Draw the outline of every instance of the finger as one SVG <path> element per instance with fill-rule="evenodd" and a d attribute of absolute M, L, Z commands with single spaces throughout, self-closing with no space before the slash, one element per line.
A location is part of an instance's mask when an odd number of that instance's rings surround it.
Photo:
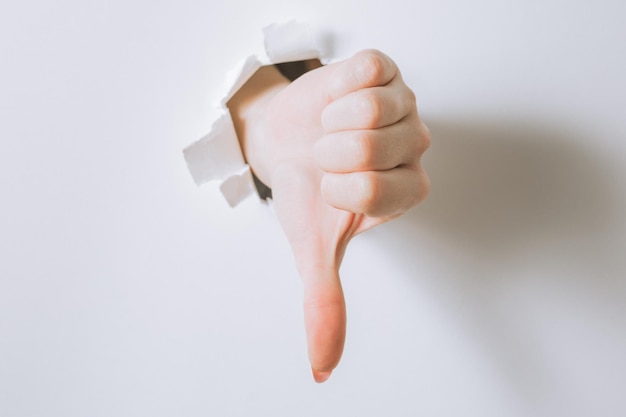
<path fill-rule="evenodd" d="M 321 169 L 328 172 L 343 173 L 362 171 L 388 170 L 403 164 L 412 165 L 416 163 L 420 156 L 426 149 L 429 143 L 428 132 L 415 114 L 398 123 L 379 129 L 342 131 L 328 134 L 321 138 L 315 145 L 315 153 L 316 161 Z"/>
<path fill-rule="evenodd" d="M 336 208 L 373 217 L 384 217 L 393 216 L 404 212 L 424 199 L 429 192 L 430 184 L 428 177 L 423 169 L 419 165 L 414 167 L 408 166 L 403 166 L 387 171 L 370 171 L 339 174 L 335 173 L 326 173 L 322 179 L 321 186 L 321 192 L 327 203 Z"/>
<path fill-rule="evenodd" d="M 353 214 L 333 208 L 324 202 L 319 193 L 320 176 L 321 172 L 314 164 L 301 160 L 292 160 L 275 167 L 272 179 L 275 211 L 292 248 L 296 265 L 302 279 L 304 291 L 304 314 L 309 356 L 314 378 L 321 383 L 330 376 L 330 372 L 336 367 L 342 355 L 345 338 L 346 320 L 345 303 L 338 272 L 346 247 L 351 236 Z"/>
<path fill-rule="evenodd" d="M 373 87 L 359 90 L 346 95 L 332 102 L 325 107 L 321 115 L 322 125 L 326 132 L 331 132 L 355 129 L 374 129 L 390 125 L 397 122 L 405 117 L 416 108 L 415 95 L 404 83 L 401 78 L 396 78 L 390 84 L 383 87 Z"/>
<path fill-rule="evenodd" d="M 398 74 L 398 69 L 396 65 L 388 56 L 377 50 L 370 49 L 361 51 L 350 58 L 337 64 L 333 71 L 331 81 L 328 86 L 327 93 L 331 101 L 333 101 L 345 95 L 360 89 L 386 85 Z"/>
<path fill-rule="evenodd" d="M 304 285 L 304 316 L 309 358 L 315 382 L 323 382 L 328 379 L 332 371 L 338 364 L 342 355 L 345 340 L 346 326 L 346 311 L 344 298 L 337 270 L 333 269 L 319 269 L 311 275 L 303 272 L 302 276 Z"/>

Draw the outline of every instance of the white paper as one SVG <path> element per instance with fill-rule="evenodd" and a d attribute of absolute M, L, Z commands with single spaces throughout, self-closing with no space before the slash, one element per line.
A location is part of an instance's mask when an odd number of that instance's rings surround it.
<path fill-rule="evenodd" d="M 293 21 L 288 23 L 280 25 L 274 24 L 264 28 L 263 32 L 265 37 L 265 49 L 267 56 L 271 63 L 277 63 L 298 61 L 322 57 L 320 49 L 316 43 L 308 26 Z"/>
<path fill-rule="evenodd" d="M 257 56 L 253 55 L 243 61 L 234 69 L 227 74 L 226 91 L 219 100 L 219 107 L 227 110 L 227 103 L 236 93 L 254 74 L 263 65 Z"/>
<path fill-rule="evenodd" d="M 256 193 L 256 189 L 254 185 L 254 181 L 252 177 L 252 173 L 249 166 L 246 165 L 240 172 L 229 177 L 221 183 L 220 190 L 228 203 L 232 208 L 247 197 Z"/>
<path fill-rule="evenodd" d="M 227 112 L 214 122 L 210 132 L 202 138 L 194 143 L 184 150 L 184 155 L 193 178 L 198 186 L 210 180 L 223 180 L 246 166 L 230 114 Z"/>
<path fill-rule="evenodd" d="M 271 25 L 263 29 L 265 50 L 265 56 L 252 55 L 245 59 L 233 70 L 229 73 L 223 89 L 224 93 L 217 101 L 217 106 L 221 111 L 221 115 L 215 120 L 209 133 L 188 147 L 183 152 L 190 172 L 196 184 L 201 185 L 209 181 L 221 181 L 220 189 L 230 206 L 234 206 L 256 192 L 250 168 L 245 162 L 228 108 L 227 103 L 261 66 L 310 59 L 319 59 L 326 56 L 316 43 L 308 26 L 291 20 L 289 23 Z"/>

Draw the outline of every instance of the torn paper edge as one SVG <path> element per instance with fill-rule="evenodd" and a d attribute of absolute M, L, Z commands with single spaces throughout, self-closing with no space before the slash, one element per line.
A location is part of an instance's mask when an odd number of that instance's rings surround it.
<path fill-rule="evenodd" d="M 193 179 L 198 186 L 211 181 L 221 181 L 220 189 L 228 204 L 233 207 L 252 195 L 257 195 L 250 168 L 245 161 L 228 107 L 227 103 L 261 66 L 311 59 L 319 59 L 324 65 L 330 60 L 323 49 L 316 42 L 309 26 L 295 21 L 291 21 L 283 24 L 273 24 L 263 29 L 265 54 L 260 56 L 254 54 L 245 59 L 228 74 L 224 92 L 215 104 L 221 113 L 213 123 L 209 133 L 184 149 L 183 154 Z"/>

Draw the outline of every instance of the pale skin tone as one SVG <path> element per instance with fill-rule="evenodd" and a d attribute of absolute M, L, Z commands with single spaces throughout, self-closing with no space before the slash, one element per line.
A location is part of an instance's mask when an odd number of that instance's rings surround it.
<path fill-rule="evenodd" d="M 429 180 L 419 160 L 431 141 L 428 130 L 419 117 L 413 92 L 405 84 L 395 63 L 387 56 L 377 50 L 365 50 L 344 61 L 314 69 L 291 83 L 273 66 L 262 67 L 228 103 L 245 156 L 257 177 L 272 189 L 275 212 L 291 246 L 304 289 L 304 314 L 309 356 L 314 379 L 318 382 L 326 381 L 342 356 L 346 327 L 346 308 L 339 275 L 340 264 L 350 239 L 357 234 L 400 215 L 424 199 L 429 192 Z"/>

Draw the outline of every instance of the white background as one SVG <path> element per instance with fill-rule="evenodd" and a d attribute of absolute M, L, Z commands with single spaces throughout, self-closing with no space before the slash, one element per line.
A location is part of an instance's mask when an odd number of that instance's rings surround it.
<path fill-rule="evenodd" d="M 446 416 L 626 416 L 626 53 L 626 8 L 620 0 L 586 1 L 329 1 L 37 1 L 1 2 L 0 14 L 0 416 Z M 404 217 L 356 238 L 348 249 L 342 271 L 349 312 L 348 338 L 343 360 L 327 384 L 315 385 L 309 372 L 301 314 L 301 287 L 285 240 L 270 211 L 252 199 L 231 211 L 211 187 L 196 188 L 186 170 L 181 149 L 206 133 L 216 112 L 211 102 L 228 69 L 261 46 L 261 27 L 294 18 L 310 23 L 341 58 L 364 48 L 379 48 L 395 59 L 418 98 L 419 109 L 432 132 L 433 146 L 423 159 L 433 182 L 430 199 Z"/>

